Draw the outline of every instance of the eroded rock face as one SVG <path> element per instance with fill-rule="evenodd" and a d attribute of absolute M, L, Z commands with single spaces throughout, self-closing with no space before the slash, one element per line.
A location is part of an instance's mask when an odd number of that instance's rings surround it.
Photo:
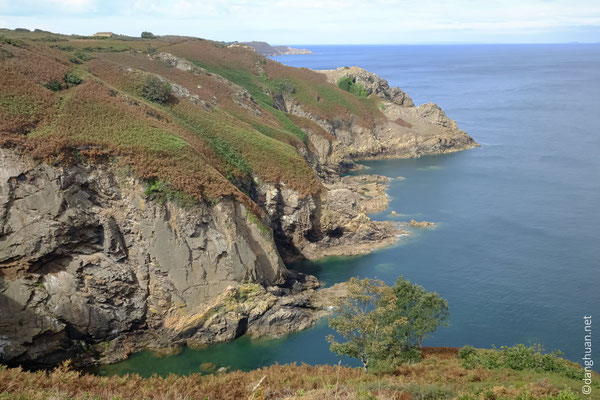
<path fill-rule="evenodd" d="M 326 75 L 329 82 L 335 85 L 341 77 L 350 77 L 364 86 L 368 94 L 377 96 L 381 100 L 379 104 L 383 116 L 370 127 L 362 126 L 350 120 L 324 120 L 316 117 L 306 110 L 290 96 L 284 96 L 287 110 L 291 113 L 313 121 L 332 137 L 326 139 L 321 135 L 309 134 L 309 139 L 316 149 L 321 163 L 333 169 L 356 160 L 391 158 L 407 158 L 458 151 L 478 146 L 474 140 L 457 126 L 437 105 L 430 103 L 415 107 L 413 101 L 400 88 L 390 87 L 387 81 L 361 68 L 355 67 L 343 67 L 335 70 L 317 71 Z"/>
<path fill-rule="evenodd" d="M 352 78 L 355 82 L 363 85 L 369 95 L 374 94 L 383 99 L 398 105 L 408 107 L 415 106 L 412 100 L 407 94 L 397 87 L 390 87 L 388 81 L 360 67 L 341 67 L 335 70 L 329 70 L 317 71 L 324 73 L 327 77 L 329 82 L 337 86 L 338 82 L 341 78 L 348 77 Z"/>
<path fill-rule="evenodd" d="M 194 315 L 212 306 L 215 299 L 228 288 L 247 282 L 268 286 L 285 284 L 287 272 L 270 235 L 263 233 L 255 223 L 249 220 L 244 206 L 225 199 L 215 206 L 203 204 L 184 209 L 172 203 L 163 205 L 146 201 L 140 183 L 134 178 L 118 172 L 116 166 L 91 166 L 77 165 L 61 168 L 29 162 L 9 150 L 0 150 L 0 288 L 0 356 L 3 362 L 51 364 L 91 343 L 96 343 L 139 330 L 152 329 L 166 338 L 176 337 L 178 333 L 166 326 L 165 321 L 174 316 Z"/>

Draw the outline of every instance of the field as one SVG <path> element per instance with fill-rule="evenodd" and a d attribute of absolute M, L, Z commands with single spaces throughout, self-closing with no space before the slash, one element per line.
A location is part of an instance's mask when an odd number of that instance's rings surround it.
<path fill-rule="evenodd" d="M 136 375 L 104 377 L 84 375 L 63 366 L 51 372 L 25 372 L 19 369 L 0 368 L 0 399 L 44 400 L 75 399 L 171 399 L 175 400 L 192 399 L 337 399 L 433 399 L 490 400 L 510 399 L 529 400 L 537 399 L 556 400 L 575 400 L 581 388 L 581 379 L 566 376 L 564 370 L 549 372 L 533 369 L 490 368 L 480 367 L 465 368 L 457 356 L 458 348 L 423 348 L 423 361 L 415 364 L 404 365 L 386 373 L 363 373 L 362 369 L 335 366 L 277 365 L 247 372 L 237 371 L 212 375 L 198 375 L 142 378 Z M 593 393 L 586 399 L 599 399 L 600 387 L 596 382 Z M 569 362 L 561 361 L 569 368 Z"/>

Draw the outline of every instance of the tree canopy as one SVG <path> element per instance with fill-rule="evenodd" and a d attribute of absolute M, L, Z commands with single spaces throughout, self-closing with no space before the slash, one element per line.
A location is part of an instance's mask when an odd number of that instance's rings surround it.
<path fill-rule="evenodd" d="M 424 337 L 434 331 L 445 322 L 449 314 L 447 302 L 436 293 L 428 292 L 422 287 L 400 277 L 392 288 L 379 280 L 352 278 L 348 283 L 347 296 L 337 302 L 338 312 L 328 323 L 346 341 L 338 341 L 334 335 L 330 335 L 326 338 L 330 343 L 330 350 L 342 356 L 347 356 L 360 359 L 366 372 L 375 364 L 391 366 L 420 357 L 419 348 Z"/>

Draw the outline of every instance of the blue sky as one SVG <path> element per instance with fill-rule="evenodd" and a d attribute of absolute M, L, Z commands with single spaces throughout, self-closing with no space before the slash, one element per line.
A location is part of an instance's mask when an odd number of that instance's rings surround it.
<path fill-rule="evenodd" d="M 0 0 L 0 27 L 38 28 L 63 33 L 91 34 L 101 30 L 137 36 L 145 30 L 158 34 L 179 34 L 226 41 L 264 40 L 274 44 L 365 44 L 440 43 L 520 43 L 600 42 L 600 0 L 409 0 L 374 0 L 368 1 L 346 0 L 232 0 L 172 0 L 168 1 L 146 0 L 121 1 L 115 0 Z"/>

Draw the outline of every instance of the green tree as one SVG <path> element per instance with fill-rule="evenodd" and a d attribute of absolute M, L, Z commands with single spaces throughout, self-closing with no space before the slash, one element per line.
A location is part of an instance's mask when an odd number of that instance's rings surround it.
<path fill-rule="evenodd" d="M 332 335 L 327 336 L 331 351 L 339 355 L 357 358 L 362 362 L 364 370 L 368 371 L 370 367 L 377 365 L 378 369 L 392 367 L 403 362 L 420 358 L 419 348 L 424 337 L 434 331 L 445 322 L 449 314 L 447 302 L 436 293 L 428 292 L 422 287 L 400 277 L 392 288 L 379 280 L 353 278 L 348 282 L 347 296 L 337 301 L 338 312 L 330 319 L 329 324 L 346 341 L 340 342 Z"/>
<path fill-rule="evenodd" d="M 146 31 L 145 31 L 141 33 L 141 38 L 152 39 L 154 39 L 156 37 L 153 33 Z"/>
<path fill-rule="evenodd" d="M 428 335 L 436 330 L 441 325 L 447 326 L 446 321 L 449 315 L 449 310 L 447 301 L 434 292 L 427 292 L 422 286 L 412 283 L 400 276 L 393 287 L 396 299 L 396 306 L 395 308 L 396 318 L 403 318 L 408 322 L 401 326 L 397 327 L 395 334 L 398 343 L 404 352 L 415 347 L 421 347 L 422 340 Z"/>
<path fill-rule="evenodd" d="M 158 77 L 154 75 L 148 75 L 142 87 L 142 95 L 148 100 L 159 103 L 163 103 L 167 101 L 171 95 L 172 89 L 170 84 L 162 80 Z"/>
<path fill-rule="evenodd" d="M 338 313 L 329 320 L 330 327 L 336 330 L 346 341 L 339 343 L 333 335 L 329 335 L 327 339 L 330 343 L 331 351 L 341 356 L 347 356 L 358 359 L 362 362 L 365 373 L 373 362 L 386 357 L 386 353 L 393 345 L 394 333 L 396 329 L 404 323 L 404 319 L 395 319 L 394 309 L 396 302 L 394 291 L 382 281 L 376 280 L 352 278 L 348 283 L 347 296 L 337 302 Z"/>

